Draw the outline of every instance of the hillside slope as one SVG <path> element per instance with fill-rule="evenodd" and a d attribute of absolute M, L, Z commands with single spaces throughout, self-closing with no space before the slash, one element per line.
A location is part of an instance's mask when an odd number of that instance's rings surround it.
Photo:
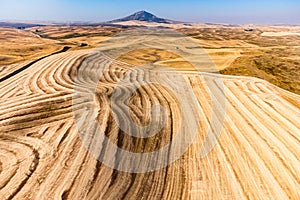
<path fill-rule="evenodd" d="M 220 86 L 216 79 L 216 75 L 182 72 L 183 77 L 188 80 L 197 97 L 198 103 L 195 109 L 199 115 L 199 131 L 193 143 L 182 157 L 167 167 L 157 171 L 137 174 L 126 173 L 111 169 L 95 159 L 84 146 L 74 123 L 72 101 L 74 82 L 80 69 L 93 72 L 93 66 L 108 67 L 99 84 L 98 98 L 99 104 L 99 123 L 107 127 L 105 131 L 110 140 L 129 151 L 151 151 L 169 142 L 180 120 L 177 115 L 178 107 L 170 92 L 156 84 L 147 89 L 141 89 L 132 99 L 130 108 L 140 123 L 145 123 L 151 111 L 148 106 L 158 101 L 164 105 L 169 115 L 162 133 L 144 141 L 129 137 L 121 133 L 108 109 L 109 95 L 118 80 L 131 66 L 121 63 L 109 66 L 110 58 L 103 56 L 89 56 L 88 65 L 80 65 L 84 58 L 89 55 L 90 51 L 84 50 L 64 53 L 45 58 L 21 73 L 0 84 L 0 198 L 6 199 L 204 199 L 300 199 L 300 193 L 300 96 L 285 91 L 265 81 L 255 78 L 222 75 L 226 100 L 226 115 L 221 136 L 217 145 L 205 158 L 200 159 L 199 154 L 209 126 L 213 128 L 217 124 L 210 124 L 211 101 L 207 86 L 208 82 L 214 89 L 216 100 L 220 103 Z M 134 72 L 131 77 L 138 82 L 143 79 L 143 74 Z M 93 82 L 92 77 L 86 77 L 81 80 L 84 84 Z M 102 152 L 106 153 L 106 145 L 100 145 Z M 216 113 L 219 120 L 221 113 Z"/>

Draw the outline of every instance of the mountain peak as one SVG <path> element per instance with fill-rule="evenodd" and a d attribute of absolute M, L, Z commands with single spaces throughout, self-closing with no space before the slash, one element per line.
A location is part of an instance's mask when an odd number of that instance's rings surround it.
<path fill-rule="evenodd" d="M 144 10 L 140 10 L 142 11 L 139 11 L 133 14 L 149 14 L 154 15 Z"/>
<path fill-rule="evenodd" d="M 170 23 L 170 20 L 165 19 L 161 18 L 158 17 L 146 11 L 142 10 L 123 18 L 117 19 L 110 22 L 121 22 L 134 20 L 141 21 L 149 22 L 164 23 Z"/>

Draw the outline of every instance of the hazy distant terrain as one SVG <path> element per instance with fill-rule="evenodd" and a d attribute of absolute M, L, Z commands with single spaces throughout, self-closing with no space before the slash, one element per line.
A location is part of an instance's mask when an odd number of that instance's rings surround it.
<path fill-rule="evenodd" d="M 211 24 L 202 24 L 172 23 L 157 23 L 152 20 L 150 22 L 140 21 L 126 21 L 126 27 L 125 28 L 108 25 L 94 26 L 47 26 L 27 28 L 23 30 L 19 30 L 11 28 L 2 28 L 0 34 L 1 47 L 0 64 L 5 65 L 32 60 L 51 53 L 60 49 L 66 46 L 70 46 L 74 50 L 80 49 L 93 48 L 100 44 L 100 42 L 110 37 L 119 32 L 141 26 L 164 26 L 172 28 L 193 38 L 205 49 L 218 67 L 221 73 L 233 75 L 243 75 L 252 76 L 264 79 L 278 86 L 293 92 L 300 94 L 299 73 L 298 66 L 299 68 L 300 50 L 300 36 L 296 35 L 300 32 L 300 28 L 296 26 L 252 26 L 253 31 L 245 31 L 250 27 L 246 26 L 240 26 L 232 27 L 223 25 Z M 279 33 L 269 37 L 268 33 Z M 177 64 L 173 60 L 172 65 Z M 113 23 L 119 23 L 118 21 Z"/>

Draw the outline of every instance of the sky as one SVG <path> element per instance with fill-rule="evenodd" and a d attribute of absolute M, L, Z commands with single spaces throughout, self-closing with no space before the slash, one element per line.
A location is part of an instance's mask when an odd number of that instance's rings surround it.
<path fill-rule="evenodd" d="M 159 17 L 187 22 L 203 22 L 218 23 L 241 24 L 300 24 L 300 0 L 252 0 L 248 1 L 240 0 L 209 0 L 205 1 L 199 0 L 151 0 L 153 1 L 145 0 L 88 0 L 84 1 L 74 0 L 2 0 L 0 7 L 0 21 L 12 20 L 17 21 L 54 21 L 73 22 L 77 21 L 100 22 L 107 21 L 118 18 L 124 17 L 137 11 L 144 10 L 151 12 Z"/>

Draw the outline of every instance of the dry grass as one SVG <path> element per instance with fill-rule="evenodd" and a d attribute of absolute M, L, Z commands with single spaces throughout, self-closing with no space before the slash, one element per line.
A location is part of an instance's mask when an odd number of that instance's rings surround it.
<path fill-rule="evenodd" d="M 65 46 L 71 46 L 73 51 L 74 50 L 92 48 L 98 46 L 101 42 L 105 40 L 114 34 L 120 31 L 120 29 L 112 27 L 113 28 L 97 27 L 82 27 L 60 26 L 46 26 L 42 27 L 36 27 L 28 28 L 24 30 L 20 30 L 13 28 L 0 28 L 0 65 L 7 65 L 30 60 L 34 60 L 62 49 Z M 83 46 L 82 44 L 87 44 Z"/>
<path fill-rule="evenodd" d="M 134 152 L 150 152 L 169 143 L 176 133 L 182 121 L 179 101 L 171 92 L 158 84 L 139 88 L 130 102 L 129 109 L 132 116 L 140 124 L 146 124 L 152 115 L 150 106 L 159 103 L 166 109 L 167 116 L 166 124 L 160 132 L 152 137 L 144 139 L 127 136 L 117 125 L 110 110 L 110 97 L 118 79 L 126 72 L 130 73 L 131 80 L 135 83 L 145 81 L 147 71 L 130 71 L 132 66 L 118 61 L 106 68 L 109 58 L 88 56 L 85 65 L 79 65 L 90 52 L 89 50 L 68 52 L 48 57 L 31 66 L 28 70 L 21 73 L 0 84 L 0 159 L 1 163 L 0 184 L 0 196 L 5 199 L 181 199 L 300 199 L 299 167 L 300 143 L 299 105 L 300 96 L 285 91 L 265 81 L 250 77 L 222 76 L 227 103 L 225 121 L 222 123 L 222 108 L 216 110 L 216 122 L 211 124 L 210 117 L 212 112 L 210 92 L 213 92 L 217 105 L 224 100 L 219 89 L 219 82 L 214 74 L 201 74 L 182 71 L 182 76 L 188 81 L 197 98 L 197 105 L 193 107 L 199 122 L 199 128 L 193 143 L 177 161 L 158 171 L 137 174 L 120 172 L 107 167 L 95 159 L 87 150 L 79 136 L 73 117 L 73 109 L 83 112 L 80 107 L 72 107 L 72 98 L 75 77 L 79 75 L 81 83 L 97 85 L 97 93 L 93 99 L 97 102 L 98 122 L 104 129 L 111 142 L 123 149 Z M 203 160 L 198 157 L 209 127 L 216 128 L 219 122 L 223 124 L 222 134 L 217 145 Z M 177 56 L 151 49 L 145 49 L 141 56 L 145 58 L 142 62 L 156 61 L 157 57 L 144 57 L 148 53 L 152 54 L 159 53 L 166 58 L 173 59 Z M 102 79 L 95 80 L 85 74 L 95 73 L 95 66 L 104 70 Z M 97 149 L 113 158 L 117 155 L 108 153 L 108 148 L 100 140 L 95 143 Z M 174 76 L 168 72 L 164 81 L 174 84 Z M 86 141 L 93 141 L 98 137 L 97 132 L 86 136 Z M 188 113 L 187 121 L 196 120 L 194 113 Z M 86 92 L 87 96 L 94 93 L 85 87 L 80 90 Z M 88 124 L 83 124 L 85 129 L 90 128 Z M 76 100 L 84 101 L 85 96 Z M 186 124 L 185 131 L 190 127 Z M 180 143 L 176 148 L 182 148 Z M 162 160 L 166 157 L 161 157 L 157 160 Z"/>
<path fill-rule="evenodd" d="M 113 27 L 91 26 L 45 26 L 43 27 L 35 27 L 28 29 L 29 31 L 34 32 L 38 29 L 37 33 L 40 37 L 59 41 L 72 44 L 79 48 L 82 43 L 86 43 L 88 45 L 84 48 L 89 48 L 96 47 L 104 40 L 121 31 L 121 29 L 119 28 Z"/>
<path fill-rule="evenodd" d="M 281 89 L 266 81 L 252 77 L 221 75 L 225 91 L 220 90 L 220 82 L 215 74 L 205 73 L 201 74 L 188 71 L 191 67 L 176 54 L 157 49 L 142 49 L 130 52 L 118 58 L 121 62 L 106 65 L 114 61 L 105 56 L 91 56 L 92 48 L 119 30 L 100 27 L 58 27 L 49 26 L 40 28 L 38 33 L 34 33 L 36 28 L 21 31 L 14 29 L 1 29 L 3 47 L 1 55 L 8 57 L 1 64 L 33 59 L 58 49 L 66 44 L 73 47 L 71 51 L 44 58 L 27 69 L 0 83 L 0 199 L 273 199 L 300 199 L 300 157 L 300 114 L 300 96 Z M 261 77 L 290 91 L 299 92 L 299 66 L 298 37 L 288 36 L 272 38 L 260 36 L 265 28 L 249 33 L 237 28 L 215 29 L 180 29 L 185 33 L 194 37 L 206 50 L 218 66 L 222 73 Z M 192 144 L 178 160 L 163 169 L 146 173 L 126 173 L 111 169 L 98 161 L 94 156 L 89 153 L 80 136 L 74 120 L 74 110 L 82 114 L 85 108 L 73 105 L 74 82 L 79 75 L 80 81 L 88 86 L 78 88 L 86 94 L 76 100 L 83 102 L 92 94 L 98 114 L 97 119 L 109 140 L 122 149 L 133 152 L 151 152 L 169 143 L 174 137 L 183 120 L 189 122 L 198 121 L 199 128 Z M 148 73 L 166 73 L 164 82 L 174 86 L 179 83 L 172 72 L 157 69 L 149 70 L 130 70 L 136 65 L 143 65 L 149 63 L 170 65 L 179 71 L 192 89 L 197 99 L 196 104 L 184 120 L 180 114 L 188 111 L 180 109 L 179 98 L 184 98 L 183 94 L 177 98 L 170 90 L 157 84 L 140 87 L 130 100 L 129 111 L 135 122 L 140 125 L 148 124 L 153 114 L 150 107 L 159 103 L 167 112 L 166 123 L 159 133 L 147 139 L 131 137 L 121 130 L 114 119 L 110 107 L 112 93 L 118 81 L 127 72 L 135 85 L 149 79 Z M 217 145 L 203 160 L 198 157 L 209 128 L 215 130 L 222 125 L 222 133 Z M 89 142 L 95 141 L 96 149 L 112 158 L 118 155 L 108 152 L 107 145 L 95 139 L 100 137 L 94 132 L 84 138 Z M 13 64 L 0 68 L 1 76 L 19 68 L 23 64 Z M 212 105 L 211 92 L 217 105 L 215 123 L 211 123 Z M 100 81 L 90 75 L 104 68 Z M 224 91 L 226 98 L 226 110 L 222 110 L 221 102 L 225 100 L 222 95 Z M 91 128 L 90 124 L 82 123 L 85 131 Z M 97 85 L 96 95 L 89 86 Z M 187 130 L 191 130 L 189 123 L 182 126 Z M 84 47 L 79 47 L 82 42 L 89 44 Z M 173 148 L 183 148 L 181 143 Z M 124 94 L 130 91 L 122 87 Z M 157 161 L 167 159 L 160 156 Z M 225 122 L 221 121 L 225 113 Z M 156 126 L 149 126 L 155 131 Z M 188 105 L 192 105 L 188 98 Z"/>
<path fill-rule="evenodd" d="M 265 79 L 280 87 L 299 94 L 298 72 L 297 72 L 299 56 L 300 37 L 295 35 L 287 35 L 272 37 L 266 37 L 261 33 L 268 32 L 280 33 L 283 32 L 299 32 L 299 28 L 295 27 L 272 27 L 260 26 L 254 27 L 254 32 L 245 32 L 243 28 L 237 27 L 219 28 L 216 26 L 213 28 L 180 28 L 177 30 L 191 37 L 203 47 L 214 62 L 217 68 L 224 74 L 253 76 Z M 97 47 L 101 42 L 107 39 L 116 33 L 120 32 L 122 29 L 114 27 L 72 26 L 46 26 L 44 27 L 35 27 L 24 30 L 2 28 L 0 32 L 0 64 L 2 73 L 13 70 L 16 65 L 11 67 L 6 65 L 36 59 L 60 49 L 65 45 L 72 46 L 71 50 L 86 49 Z M 149 61 L 155 63 L 165 65 L 177 69 L 192 70 L 191 66 L 181 58 L 173 57 L 160 51 L 139 50 L 139 52 L 132 52 L 124 56 L 120 59 L 126 62 L 139 65 Z"/>
<path fill-rule="evenodd" d="M 290 30 L 294 32 L 299 31 L 299 27 L 254 27 L 254 32 L 245 32 L 244 29 L 239 28 L 215 29 L 179 29 L 184 33 L 191 36 L 199 41 L 199 42 L 208 52 L 219 68 L 221 73 L 231 75 L 242 75 L 256 77 L 266 80 L 282 88 L 298 94 L 300 94 L 299 70 L 300 52 L 300 37 L 295 35 L 285 35 L 273 37 L 266 37 L 262 35 L 263 32 L 268 31 L 286 32 Z M 220 57 L 214 56 L 215 52 L 219 53 Z M 223 64 L 227 61 L 227 66 Z M 223 60 L 220 64 L 219 59 Z M 231 54 L 226 53 L 231 51 Z"/>
<path fill-rule="evenodd" d="M 145 49 L 134 50 L 123 55 L 116 60 L 119 60 L 128 63 L 135 66 L 141 66 L 152 63 L 153 64 L 159 64 L 161 68 L 162 67 L 165 66 L 169 68 L 171 68 L 175 70 L 192 70 L 193 66 L 182 58 L 182 57 L 171 52 L 170 52 L 160 49 L 145 48 Z"/>
<path fill-rule="evenodd" d="M 300 75 L 299 69 L 300 61 L 300 52 L 298 47 L 279 47 L 277 48 L 274 47 L 270 48 L 264 48 L 257 50 L 244 52 L 242 56 L 235 60 L 227 69 L 219 71 L 224 74 L 237 75 L 244 75 L 248 76 L 257 77 L 268 81 L 282 88 L 295 93 L 300 94 L 300 83 L 299 79 Z"/>
<path fill-rule="evenodd" d="M 27 31 L 10 28 L 0 28 L 0 65 L 5 65 L 24 61 L 33 60 L 43 56 L 54 52 L 60 50 L 63 46 L 62 42 L 47 39 L 43 39 L 32 33 Z"/>

